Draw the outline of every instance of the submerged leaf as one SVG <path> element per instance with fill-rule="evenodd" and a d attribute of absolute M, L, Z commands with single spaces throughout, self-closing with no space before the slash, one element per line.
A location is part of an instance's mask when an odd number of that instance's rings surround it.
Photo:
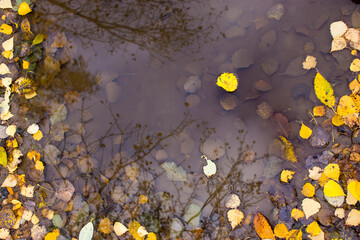
<path fill-rule="evenodd" d="M 172 162 L 165 162 L 160 166 L 167 172 L 167 176 L 169 180 L 176 181 L 187 181 L 187 174 L 185 170 L 180 166 L 178 166 L 174 163 L 176 162 L 170 161 Z"/>
<path fill-rule="evenodd" d="M 36 35 L 32 43 L 32 46 L 35 45 L 39 44 L 45 40 L 47 36 L 44 34 L 39 34 L 37 35 Z"/>
<path fill-rule="evenodd" d="M 317 97 L 322 103 L 330 108 L 333 108 L 335 104 L 335 98 L 333 89 L 328 81 L 318 72 L 315 77 L 314 82 L 314 86 L 315 92 Z"/>
<path fill-rule="evenodd" d="M 284 151 L 286 159 L 290 161 L 291 162 L 297 162 L 297 157 L 293 146 L 285 137 L 281 136 L 279 136 L 280 140 L 284 143 L 285 147 Z"/>

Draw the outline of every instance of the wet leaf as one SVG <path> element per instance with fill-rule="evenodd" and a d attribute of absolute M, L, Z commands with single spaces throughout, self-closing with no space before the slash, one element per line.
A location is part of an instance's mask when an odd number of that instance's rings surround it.
<path fill-rule="evenodd" d="M 67 115 L 67 109 L 65 105 L 64 104 L 60 104 L 57 109 L 54 113 L 50 118 L 50 121 L 52 125 L 53 125 L 58 122 L 63 121 L 66 119 Z"/>
<path fill-rule="evenodd" d="M 359 92 L 360 90 L 360 85 L 359 81 L 355 78 L 349 85 L 349 87 L 353 94 L 355 94 Z"/>
<path fill-rule="evenodd" d="M 288 230 L 285 224 L 283 223 L 279 223 L 281 224 L 277 224 L 274 228 L 274 233 L 276 237 L 281 238 L 285 238 L 288 233 Z"/>
<path fill-rule="evenodd" d="M 5 228 L 9 229 L 13 227 L 16 221 L 16 217 L 12 210 L 8 209 L 2 209 L 0 212 L 0 228 Z"/>
<path fill-rule="evenodd" d="M 360 201 L 360 182 L 356 181 L 358 180 L 354 180 L 350 182 L 349 182 L 347 187 L 349 192 L 359 201 Z"/>
<path fill-rule="evenodd" d="M 324 195 L 326 196 L 324 196 L 326 200 L 327 200 L 329 204 L 335 207 L 339 207 L 343 204 L 345 200 L 345 196 L 341 196 L 331 197 Z"/>
<path fill-rule="evenodd" d="M 313 222 L 309 224 L 306 228 L 306 230 L 311 236 L 315 236 L 319 235 L 322 231 L 320 227 L 317 222 L 318 221 L 313 221 Z"/>
<path fill-rule="evenodd" d="M 351 209 L 351 210 L 348 215 L 346 219 L 346 223 L 344 223 L 348 226 L 359 226 L 360 224 L 360 211 L 355 209 Z"/>
<path fill-rule="evenodd" d="M 24 70 L 25 68 L 25 70 L 29 68 L 30 64 L 31 63 L 25 60 L 22 60 L 22 65 Z"/>
<path fill-rule="evenodd" d="M 289 183 L 290 182 L 288 181 L 292 179 L 294 174 L 295 174 L 295 172 L 290 170 L 283 170 L 281 173 L 280 180 L 285 183 Z"/>
<path fill-rule="evenodd" d="M 307 171 L 309 171 L 309 178 L 315 180 L 319 180 L 321 178 L 323 171 L 324 170 L 319 167 L 315 166 Z"/>
<path fill-rule="evenodd" d="M 225 204 L 226 208 L 237 208 L 240 204 L 241 202 L 239 198 L 236 194 L 230 194 L 232 195 L 228 196 L 225 202 L 226 202 Z"/>
<path fill-rule="evenodd" d="M 302 233 L 301 229 L 294 229 L 290 231 L 289 232 L 286 237 L 286 240 L 302 240 Z"/>
<path fill-rule="evenodd" d="M 348 29 L 347 25 L 342 21 L 338 21 L 330 24 L 330 31 L 333 38 L 340 37 L 345 34 L 345 33 Z"/>
<path fill-rule="evenodd" d="M 302 210 L 295 208 L 293 209 L 292 209 L 291 213 L 291 217 L 295 219 L 297 222 L 301 217 L 302 219 L 305 215 L 305 214 Z"/>
<path fill-rule="evenodd" d="M 208 178 L 212 176 L 216 173 L 217 167 L 216 169 L 216 164 L 205 156 L 203 156 L 205 159 L 207 163 L 207 165 L 203 166 L 203 171 L 207 178 L 208 176 Z"/>
<path fill-rule="evenodd" d="M 308 139 L 311 135 L 312 134 L 312 130 L 309 127 L 302 123 L 301 126 L 299 134 L 300 137 L 304 139 Z"/>
<path fill-rule="evenodd" d="M 335 98 L 333 89 L 328 81 L 318 72 L 315 77 L 314 82 L 314 86 L 315 92 L 317 97 L 322 103 L 330 108 L 333 108 L 335 104 Z"/>
<path fill-rule="evenodd" d="M 332 119 L 332 124 L 335 126 L 340 126 L 344 124 L 345 123 L 342 115 L 341 117 L 339 114 L 335 114 Z"/>
<path fill-rule="evenodd" d="M 190 203 L 190 204 L 187 208 L 183 217 L 184 221 L 188 223 L 192 228 L 194 228 L 198 227 L 200 220 L 201 207 L 198 205 L 194 203 Z"/>
<path fill-rule="evenodd" d="M 244 213 L 239 210 L 235 208 L 236 209 L 232 209 L 227 212 L 227 216 L 228 220 L 230 223 L 233 229 L 238 225 L 239 225 L 244 218 Z"/>
<path fill-rule="evenodd" d="M 5 51 L 9 51 L 13 50 L 14 44 L 14 37 L 11 37 L 11 38 L 7 40 L 2 43 L 2 46 Z"/>
<path fill-rule="evenodd" d="M 21 16 L 25 15 L 31 12 L 32 10 L 30 8 L 28 3 L 27 2 L 23 2 L 19 5 L 18 10 L 18 14 Z"/>
<path fill-rule="evenodd" d="M 12 174 L 9 174 L 5 179 L 1 186 L 2 187 L 14 187 L 16 186 L 18 182 L 16 177 Z"/>
<path fill-rule="evenodd" d="M 138 204 L 143 204 L 147 202 L 148 201 L 148 197 L 144 195 L 140 195 L 138 202 Z"/>
<path fill-rule="evenodd" d="M 46 38 L 47 36 L 44 34 L 40 34 L 36 35 L 32 43 L 32 46 L 42 43 Z"/>
<path fill-rule="evenodd" d="M 33 197 L 34 193 L 34 186 L 30 185 L 27 186 L 23 185 L 20 188 L 20 194 L 26 197 L 31 198 Z"/>
<path fill-rule="evenodd" d="M 291 128 L 291 126 L 288 121 L 288 120 L 283 114 L 279 113 L 273 113 L 270 118 L 271 122 L 275 125 L 276 129 L 279 134 L 284 136 L 287 137 L 289 136 Z"/>
<path fill-rule="evenodd" d="M 303 195 L 310 198 L 314 196 L 315 194 L 315 187 L 310 183 L 305 183 L 303 187 L 301 192 L 302 192 Z"/>
<path fill-rule="evenodd" d="M 27 129 L 27 132 L 30 134 L 34 134 L 39 130 L 39 126 L 35 123 L 31 124 Z"/>
<path fill-rule="evenodd" d="M 187 181 L 187 174 L 185 170 L 180 166 L 178 166 L 174 163 L 176 162 L 170 161 L 172 162 L 165 162 L 160 166 L 166 171 L 168 179 L 174 181 Z"/>
<path fill-rule="evenodd" d="M 356 105 L 352 97 L 348 96 L 349 95 L 345 95 L 340 98 L 339 103 L 337 109 L 337 114 L 341 116 L 346 116 L 355 113 L 357 113 L 359 110 Z"/>
<path fill-rule="evenodd" d="M 142 236 L 144 237 L 139 236 L 138 231 L 138 230 L 141 225 L 136 221 L 131 221 L 129 224 L 129 232 L 135 239 L 136 240 L 142 240 L 146 237 Z"/>
<path fill-rule="evenodd" d="M 357 58 L 353 60 L 350 66 L 350 70 L 353 72 L 359 72 L 360 70 L 360 59 Z"/>
<path fill-rule="evenodd" d="M 309 198 L 305 198 L 304 200 L 303 198 L 302 204 L 303 212 L 305 213 L 305 217 L 308 218 L 320 211 L 321 206 L 320 203 L 313 199 Z"/>
<path fill-rule="evenodd" d="M 275 239 L 273 230 L 272 229 L 268 221 L 261 213 L 257 212 L 254 217 L 254 227 L 256 232 L 261 239 Z"/>
<path fill-rule="evenodd" d="M 217 79 L 217 83 L 216 84 L 220 87 L 221 87 L 228 92 L 232 92 L 236 90 L 238 85 L 237 77 L 232 73 L 230 73 L 224 72 L 226 73 L 222 73 Z"/>
<path fill-rule="evenodd" d="M 93 226 L 92 222 L 88 222 L 81 230 L 79 234 L 79 240 L 91 240 L 93 236 L 94 227 Z"/>
<path fill-rule="evenodd" d="M 304 69 L 308 70 L 316 67 L 317 64 L 316 57 L 308 55 L 305 60 L 302 64 Z"/>
<path fill-rule="evenodd" d="M 123 225 L 123 224 L 119 222 L 115 222 L 114 227 L 114 231 L 117 236 L 121 236 L 126 232 L 128 231 L 128 228 Z"/>
<path fill-rule="evenodd" d="M 284 151 L 286 159 L 290 161 L 291 162 L 296 162 L 298 161 L 297 158 L 293 145 L 284 137 L 283 136 L 279 136 L 280 140 L 284 143 L 285 147 Z"/>
<path fill-rule="evenodd" d="M 105 234 L 109 234 L 112 230 L 112 224 L 109 218 L 105 218 L 101 219 L 101 220 L 99 224 L 98 230 L 103 233 Z"/>
<path fill-rule="evenodd" d="M 141 237 L 145 237 L 148 233 L 148 231 L 144 228 L 146 227 L 140 226 L 137 231 L 138 235 Z"/>
<path fill-rule="evenodd" d="M 342 208 L 336 208 L 336 209 L 334 213 L 335 216 L 341 219 L 343 219 L 345 216 L 345 210 Z"/>
<path fill-rule="evenodd" d="M 0 147 L 0 164 L 4 167 L 8 166 L 7 165 L 7 154 L 5 150 L 1 145 Z"/>
<path fill-rule="evenodd" d="M 15 126 L 17 125 L 9 125 L 6 129 L 6 134 L 13 137 L 16 132 L 17 127 Z"/>
<path fill-rule="evenodd" d="M 327 177 L 334 180 L 339 181 L 340 172 L 340 168 L 338 164 L 332 163 L 333 164 L 329 164 L 324 168 L 324 172 Z"/>
<path fill-rule="evenodd" d="M 1 63 L 0 66 L 0 75 L 4 75 L 10 73 L 10 71 L 8 67 L 3 63 Z"/>
<path fill-rule="evenodd" d="M 13 30 L 11 26 L 7 24 L 3 23 L 0 27 L 0 32 L 5 34 L 9 35 L 11 34 Z"/>
<path fill-rule="evenodd" d="M 335 181 L 333 180 L 329 180 L 324 186 L 324 195 L 328 197 L 332 197 L 345 196 L 345 194 L 343 190 L 339 184 Z"/>
<path fill-rule="evenodd" d="M 34 134 L 33 135 L 33 139 L 37 141 L 41 140 L 43 136 L 43 134 L 41 130 L 39 130 Z"/>
<path fill-rule="evenodd" d="M 319 105 L 321 106 L 315 106 L 313 109 L 313 115 L 316 117 L 321 117 L 325 115 L 326 111 L 326 109 L 324 105 Z"/>
<path fill-rule="evenodd" d="M 39 161 L 36 161 L 35 164 L 35 169 L 41 171 L 39 172 L 43 172 L 44 168 L 43 162 Z"/>
<path fill-rule="evenodd" d="M 338 37 L 334 39 L 333 40 L 331 44 L 331 48 L 330 52 L 339 51 L 345 49 L 347 45 L 347 41 L 342 37 Z"/>
<path fill-rule="evenodd" d="M 57 238 L 60 234 L 59 229 L 55 229 L 51 232 L 47 233 L 44 239 L 45 240 L 56 240 Z"/>
<path fill-rule="evenodd" d="M 151 232 L 147 235 L 147 236 L 146 240 L 156 240 L 157 238 L 155 233 Z"/>
<path fill-rule="evenodd" d="M 5 9 L 9 8 L 13 8 L 11 1 L 12 0 L 1 0 L 0 3 L 0 8 Z"/>

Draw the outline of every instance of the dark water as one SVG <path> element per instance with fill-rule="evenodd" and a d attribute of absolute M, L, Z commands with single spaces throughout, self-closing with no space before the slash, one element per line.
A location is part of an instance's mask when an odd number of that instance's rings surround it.
<path fill-rule="evenodd" d="M 261 186 L 269 159 L 260 157 L 268 153 L 268 145 L 278 134 L 274 125 L 270 120 L 263 120 L 256 113 L 256 106 L 266 100 L 276 112 L 285 115 L 293 127 L 288 139 L 299 145 L 307 153 L 314 152 L 310 145 L 298 138 L 299 120 L 310 121 L 307 111 L 317 103 L 312 87 L 315 71 L 291 70 L 290 74 L 284 74 L 290 61 L 298 57 L 305 59 L 307 54 L 317 57 L 317 69 L 331 82 L 340 86 L 348 84 L 338 80 L 345 78 L 350 54 L 339 57 L 329 53 L 331 42 L 329 27 L 330 23 L 343 19 L 351 25 L 351 14 L 357 8 L 351 1 L 331 0 L 266 1 L 260 0 L 214 1 L 64 1 L 48 0 L 37 3 L 37 9 L 44 24 L 49 27 L 49 39 L 59 31 L 65 31 L 72 59 L 69 63 L 64 64 L 56 82 L 47 85 L 47 92 L 61 99 L 67 90 L 75 90 L 81 94 L 82 101 L 67 105 L 69 113 L 67 120 L 71 130 L 66 134 L 65 140 L 52 143 L 72 152 L 78 144 L 84 144 L 91 158 L 95 160 L 90 176 L 78 176 L 70 172 L 68 177 L 74 184 L 77 192 L 87 195 L 92 192 L 100 191 L 105 196 L 104 185 L 98 175 L 110 176 L 110 180 L 123 179 L 122 175 L 114 178 L 109 169 L 121 171 L 114 167 L 114 158 L 125 159 L 121 169 L 135 160 L 139 165 L 142 174 L 147 173 L 154 178 L 156 192 L 166 191 L 173 195 L 176 214 L 180 216 L 190 199 L 201 206 L 209 199 L 209 194 L 227 175 L 239 155 L 238 147 L 253 144 L 252 150 L 261 158 L 250 163 L 241 162 L 237 168 L 238 175 L 228 182 L 221 191 L 238 193 L 249 205 L 245 212 L 257 210 L 270 214 L 273 207 L 264 192 L 268 191 L 268 185 Z M 231 146 L 223 157 L 215 161 L 218 168 L 217 175 L 206 182 L 202 172 L 201 143 L 206 138 L 220 139 Z M 237 73 L 239 81 L 238 90 L 233 93 L 238 103 L 234 110 L 225 111 L 219 103 L 227 94 L 215 84 L 217 76 L 224 71 Z M 160 164 L 166 161 L 173 161 L 184 168 L 188 174 L 188 181 L 184 183 L 174 183 L 168 180 Z M 236 69 L 232 62 L 232 55 L 240 49 L 247 49 L 254 60 L 249 67 Z M 186 80 L 195 75 L 201 79 L 201 87 L 193 94 L 186 93 L 183 87 Z M 280 2 L 286 10 L 280 21 L 266 17 L 268 9 Z M 276 58 L 279 68 L 270 76 L 262 70 L 263 61 Z M 265 80 L 274 88 L 267 92 L 255 91 L 254 84 L 259 80 Z M 167 151 L 168 159 L 156 161 L 156 152 L 161 149 Z M 63 177 L 49 169 L 47 179 L 51 181 Z M 73 136 L 70 132 L 78 132 L 83 125 L 85 129 L 82 140 Z M 248 133 L 242 144 L 238 139 L 240 128 Z M 179 125 L 184 128 L 167 138 L 161 139 Z M 201 216 L 206 217 L 214 210 L 210 203 Z M 276 37 L 267 41 L 262 38 L 271 34 Z M 119 144 L 120 136 L 125 136 L 124 142 Z M 135 145 L 144 147 L 139 152 Z M 186 126 L 191 119 L 196 121 Z M 194 183 L 199 183 L 198 188 L 194 188 Z M 190 115 L 184 121 L 184 114 Z"/>

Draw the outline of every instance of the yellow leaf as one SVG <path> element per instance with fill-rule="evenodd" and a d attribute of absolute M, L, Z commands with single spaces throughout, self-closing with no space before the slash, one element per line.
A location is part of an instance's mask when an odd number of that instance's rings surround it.
<path fill-rule="evenodd" d="M 1 145 L 0 147 L 0 164 L 4 167 L 8 166 L 7 165 L 7 154 L 5 150 Z"/>
<path fill-rule="evenodd" d="M 351 52 L 351 53 L 353 56 L 357 56 L 357 50 L 355 49 L 354 48 Z"/>
<path fill-rule="evenodd" d="M 143 204 L 147 202 L 148 201 L 148 197 L 144 195 L 140 195 L 138 202 L 138 204 Z"/>
<path fill-rule="evenodd" d="M 329 164 L 324 168 L 324 172 L 327 177 L 331 179 L 333 179 L 337 181 L 339 181 L 340 172 L 340 168 L 338 164 L 331 163 L 333 164 Z"/>
<path fill-rule="evenodd" d="M 286 236 L 286 240 L 302 240 L 302 233 L 301 229 L 294 229 L 290 231 L 289 232 Z"/>
<path fill-rule="evenodd" d="M 50 232 L 47 234 L 46 235 L 44 239 L 45 240 L 56 240 L 56 238 L 60 235 L 59 230 L 60 229 L 55 229 L 51 232 Z"/>
<path fill-rule="evenodd" d="M 342 37 L 338 37 L 334 39 L 333 40 L 331 44 L 331 48 L 330 52 L 332 52 L 342 50 L 347 46 L 347 40 L 346 42 L 345 38 Z"/>
<path fill-rule="evenodd" d="M 281 238 L 285 238 L 288 233 L 288 230 L 285 224 L 283 223 L 279 223 L 281 224 L 277 224 L 274 228 L 274 233 L 276 237 Z"/>
<path fill-rule="evenodd" d="M 11 26 L 7 24 L 2 24 L 0 27 L 0 32 L 5 34 L 9 35 L 11 34 L 13 30 Z"/>
<path fill-rule="evenodd" d="M 244 218 L 244 215 L 240 210 L 236 209 L 232 209 L 228 211 L 227 214 L 228 219 L 233 229 L 238 225 L 239 225 Z"/>
<path fill-rule="evenodd" d="M 301 138 L 306 139 L 308 139 L 312 134 L 312 130 L 304 124 L 302 122 L 299 134 Z"/>
<path fill-rule="evenodd" d="M 22 16 L 23 15 L 25 15 L 31 12 L 32 11 L 29 6 L 28 3 L 24 2 L 23 2 L 19 5 L 18 10 L 18 14 Z"/>
<path fill-rule="evenodd" d="M 340 114 L 335 114 L 332 119 L 332 124 L 335 126 L 340 126 L 344 124 L 344 121 L 343 116 L 338 115 Z"/>
<path fill-rule="evenodd" d="M 343 190 L 339 184 L 335 181 L 333 180 L 329 180 L 324 186 L 324 195 L 328 197 L 332 197 L 345 196 L 345 194 Z"/>
<path fill-rule="evenodd" d="M 145 239 L 150 240 L 156 240 L 157 238 L 155 233 L 151 232 L 147 235 L 147 238 Z"/>
<path fill-rule="evenodd" d="M 351 161 L 360 162 L 360 154 L 355 152 L 352 152 L 350 155 L 350 159 Z"/>
<path fill-rule="evenodd" d="M 310 183 L 305 183 L 302 189 L 302 191 L 301 191 L 304 196 L 309 197 L 313 197 L 315 194 L 315 187 Z"/>
<path fill-rule="evenodd" d="M 40 131 L 42 130 L 39 130 L 34 134 L 33 135 L 34 140 L 38 141 L 42 139 L 43 135 L 44 134 Z"/>
<path fill-rule="evenodd" d="M 341 116 L 346 116 L 351 114 L 359 112 L 352 97 L 348 96 L 349 95 L 345 95 L 340 98 L 339 103 L 337 109 L 337 114 Z"/>
<path fill-rule="evenodd" d="M 129 232 L 135 239 L 136 240 L 142 240 L 146 237 L 144 236 L 140 237 L 138 233 L 138 230 L 141 225 L 136 221 L 131 221 L 129 224 Z"/>
<path fill-rule="evenodd" d="M 283 170 L 281 173 L 281 175 L 280 180 L 285 183 L 289 183 L 289 179 L 290 180 L 292 179 L 294 174 L 295 174 L 295 172 L 290 170 Z"/>
<path fill-rule="evenodd" d="M 355 181 L 350 182 L 347 187 L 349 192 L 359 201 L 360 201 L 360 182 L 356 181 L 358 180 L 353 180 Z"/>
<path fill-rule="evenodd" d="M 8 59 L 12 59 L 13 57 L 13 51 L 11 50 L 6 50 L 8 51 L 3 51 L 2 54 L 4 58 Z"/>
<path fill-rule="evenodd" d="M 321 117 L 325 115 L 326 111 L 326 109 L 324 105 L 319 105 L 321 106 L 315 106 L 313 109 L 313 115 L 316 117 Z"/>
<path fill-rule="evenodd" d="M 317 222 L 318 221 L 313 221 L 313 222 L 309 224 L 306 228 L 306 230 L 311 236 L 315 236 L 319 235 L 322 231 Z"/>
<path fill-rule="evenodd" d="M 315 77 L 314 82 L 314 87 L 317 98 L 325 105 L 331 108 L 333 108 L 335 104 L 335 99 L 334 92 L 329 82 L 318 72 Z"/>
<path fill-rule="evenodd" d="M 46 39 L 46 35 L 44 34 L 40 34 L 36 35 L 32 43 L 32 46 L 35 45 L 39 44 L 45 40 Z"/>
<path fill-rule="evenodd" d="M 353 72 L 357 72 L 360 71 L 360 59 L 357 58 L 353 60 L 350 66 L 350 70 Z"/>
<path fill-rule="evenodd" d="M 290 161 L 291 162 L 297 162 L 297 157 L 295 152 L 294 149 L 293 145 L 284 137 L 283 136 L 279 136 L 280 140 L 285 144 L 285 148 L 284 151 L 286 159 Z"/>
<path fill-rule="evenodd" d="M 303 211 L 299 209 L 295 208 L 293 209 L 292 209 L 291 213 L 291 217 L 295 219 L 297 222 L 301 217 L 302 219 L 305 215 Z"/>
<path fill-rule="evenodd" d="M 109 234 L 112 230 L 112 224 L 109 218 L 105 218 L 101 219 L 101 220 L 99 224 L 98 230 L 103 233 L 105 234 Z"/>
<path fill-rule="evenodd" d="M 31 63 L 25 60 L 22 60 L 22 65 L 24 70 L 25 68 L 25 70 L 29 68 L 30 64 Z"/>
<path fill-rule="evenodd" d="M 31 151 L 29 151 L 26 156 L 28 157 L 28 159 L 36 161 L 40 160 L 41 154 L 35 150 Z"/>
<path fill-rule="evenodd" d="M 238 85 L 237 77 L 232 73 L 230 73 L 224 72 L 226 73 L 222 73 L 217 79 L 217 83 L 216 84 L 220 87 L 221 87 L 228 92 L 232 92 L 236 90 Z"/>
<path fill-rule="evenodd" d="M 21 23 L 21 30 L 23 33 L 27 33 L 31 32 L 30 25 L 30 23 L 28 19 L 26 18 L 24 18 Z"/>
<path fill-rule="evenodd" d="M 355 78 L 349 85 L 349 87 L 353 94 L 356 93 L 358 93 L 360 90 L 360 85 L 359 81 Z"/>
<path fill-rule="evenodd" d="M 272 229 L 268 221 L 261 213 L 257 212 L 254 216 L 253 224 L 256 232 L 261 239 L 275 239 L 275 237 Z"/>
<path fill-rule="evenodd" d="M 41 161 L 36 161 L 35 164 L 35 169 L 40 171 L 43 172 L 44 168 L 43 162 Z"/>

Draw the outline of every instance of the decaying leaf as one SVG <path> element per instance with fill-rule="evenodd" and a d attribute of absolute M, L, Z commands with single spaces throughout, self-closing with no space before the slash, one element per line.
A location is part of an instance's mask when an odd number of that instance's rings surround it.
<path fill-rule="evenodd" d="M 308 55 L 305 60 L 302 64 L 304 69 L 308 70 L 316 67 L 317 64 L 316 57 Z"/>
<path fill-rule="evenodd" d="M 32 46 L 35 45 L 39 44 L 45 40 L 47 36 L 44 34 L 39 34 L 37 35 L 36 35 L 32 43 Z"/>
<path fill-rule="evenodd" d="M 244 218 L 244 214 L 239 210 L 235 208 L 236 209 L 232 209 L 227 212 L 227 216 L 233 230 L 237 225 L 239 225 Z"/>
<path fill-rule="evenodd" d="M 360 90 L 360 84 L 358 80 L 358 79 L 355 78 L 349 85 L 349 87 L 353 94 L 355 94 L 359 92 Z"/>
<path fill-rule="evenodd" d="M 295 172 L 290 170 L 283 170 L 281 173 L 280 180 L 285 183 L 289 183 L 290 182 L 288 181 L 292 179 L 294 174 L 295 174 Z"/>
<path fill-rule="evenodd" d="M 101 219 L 101 220 L 99 224 L 98 230 L 103 233 L 105 234 L 109 234 L 112 230 L 112 224 L 109 218 L 105 218 Z"/>
<path fill-rule="evenodd" d="M 261 239 L 275 239 L 274 233 L 267 219 L 261 213 L 257 212 L 254 216 L 254 222 L 253 220 L 255 230 L 258 235 Z"/>
<path fill-rule="evenodd" d="M 285 147 L 284 151 L 286 159 L 291 162 L 296 162 L 298 161 L 297 158 L 293 145 L 284 137 L 283 136 L 279 136 L 280 140 L 284 143 Z"/>
<path fill-rule="evenodd" d="M 304 139 L 308 139 L 312 134 L 312 130 L 307 126 L 303 123 L 302 122 L 301 127 L 299 132 L 299 136 Z"/>
<path fill-rule="evenodd" d="M 168 179 L 174 181 L 187 181 L 187 174 L 185 170 L 180 166 L 178 166 L 174 163 L 176 162 L 170 161 L 172 162 L 165 162 L 160 166 L 166 171 Z"/>
<path fill-rule="evenodd" d="M 321 206 L 320 203 L 313 199 L 309 198 L 305 198 L 304 200 L 303 198 L 302 204 L 303 212 L 305 213 L 305 217 L 308 218 L 320 211 Z"/>
<path fill-rule="evenodd" d="M 335 104 L 335 98 L 333 89 L 328 81 L 318 72 L 315 77 L 314 82 L 314 86 L 315 92 L 317 97 L 322 103 L 330 108 L 333 108 Z"/>
<path fill-rule="evenodd" d="M 347 95 L 345 95 L 340 98 L 339 103 L 337 109 L 337 114 L 341 116 L 346 116 L 352 114 L 357 113 L 359 110 L 356 105 L 353 98 Z"/>
<path fill-rule="evenodd" d="M 139 236 L 138 231 L 138 230 L 141 225 L 136 221 L 131 221 L 129 224 L 129 232 L 135 239 L 136 240 L 142 240 L 146 237 L 142 236 Z"/>

